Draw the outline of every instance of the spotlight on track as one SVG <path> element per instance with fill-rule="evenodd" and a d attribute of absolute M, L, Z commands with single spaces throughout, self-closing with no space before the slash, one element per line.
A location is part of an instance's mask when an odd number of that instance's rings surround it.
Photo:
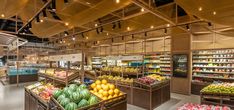
<path fill-rule="evenodd" d="M 165 28 L 164 31 L 165 34 L 167 34 L 167 28 Z"/>
<path fill-rule="evenodd" d="M 189 30 L 190 30 L 190 29 L 189 25 L 186 25 L 186 29 Z"/>
<path fill-rule="evenodd" d="M 208 22 L 208 25 L 209 27 L 212 26 L 211 22 Z"/>
<path fill-rule="evenodd" d="M 96 28 L 97 35 L 98 34 L 100 33 L 98 28 Z"/>
<path fill-rule="evenodd" d="M 28 24 L 28 28 L 31 29 L 32 27 L 32 23 L 30 21 Z"/>
<path fill-rule="evenodd" d="M 68 36 L 70 34 L 66 31 L 64 31 L 64 36 Z"/>
<path fill-rule="evenodd" d="M 51 4 L 53 12 L 54 11 L 56 11 L 56 0 L 52 0 Z"/>
<path fill-rule="evenodd" d="M 64 3 L 67 4 L 68 2 L 68 0 L 64 0 Z"/>
<path fill-rule="evenodd" d="M 42 13 L 44 18 L 48 17 L 47 16 L 46 10 L 44 9 L 43 8 Z"/>
<path fill-rule="evenodd" d="M 84 33 L 81 33 L 82 38 L 85 38 Z"/>
<path fill-rule="evenodd" d="M 118 26 L 119 30 L 121 27 L 121 23 L 122 22 L 118 21 Z"/>
<path fill-rule="evenodd" d="M 104 29 L 105 28 L 101 27 L 100 32 L 102 33 Z"/>
<path fill-rule="evenodd" d="M 117 28 L 116 27 L 116 24 L 114 22 L 112 28 L 113 29 Z"/>
<path fill-rule="evenodd" d="M 147 32 L 146 31 L 144 35 L 147 36 Z"/>
<path fill-rule="evenodd" d="M 36 23 L 39 23 L 40 21 L 40 19 L 38 15 L 36 17 Z"/>

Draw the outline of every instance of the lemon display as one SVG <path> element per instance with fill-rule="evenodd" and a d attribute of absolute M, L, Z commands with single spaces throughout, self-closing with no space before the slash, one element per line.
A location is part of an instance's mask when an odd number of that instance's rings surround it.
<path fill-rule="evenodd" d="M 108 80 L 102 79 L 104 80 L 99 81 L 101 80 L 96 80 L 95 83 L 91 84 L 91 92 L 99 97 L 104 100 L 110 99 L 112 98 L 117 97 L 124 94 L 121 92 L 120 91 L 120 90 L 116 88 L 114 84 L 111 84 L 106 81 Z"/>

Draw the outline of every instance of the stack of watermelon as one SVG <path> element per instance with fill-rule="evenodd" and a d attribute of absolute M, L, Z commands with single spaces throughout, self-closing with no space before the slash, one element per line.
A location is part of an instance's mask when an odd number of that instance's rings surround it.
<path fill-rule="evenodd" d="M 76 84 L 70 84 L 69 86 L 64 88 L 63 90 L 59 89 L 55 91 L 54 90 L 53 96 L 59 103 L 59 104 L 65 108 L 65 110 L 74 110 L 85 107 L 95 104 L 99 102 L 98 98 L 90 93 L 86 85 L 82 84 L 79 86 Z"/>

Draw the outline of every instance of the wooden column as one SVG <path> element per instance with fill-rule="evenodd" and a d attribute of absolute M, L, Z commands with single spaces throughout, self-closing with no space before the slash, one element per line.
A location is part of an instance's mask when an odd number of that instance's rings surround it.
<path fill-rule="evenodd" d="M 85 55 L 83 47 L 82 49 L 82 55 L 81 68 L 81 82 L 84 83 L 84 75 L 85 77 L 84 73 L 85 75 L 84 67 Z"/>
<path fill-rule="evenodd" d="M 172 57 L 175 54 L 187 54 L 188 56 L 188 74 L 187 78 L 173 77 L 172 76 L 171 82 L 171 86 L 172 92 L 177 93 L 183 94 L 190 95 L 191 91 L 191 85 L 192 69 L 192 65 L 191 48 L 191 41 L 192 35 L 188 33 L 184 33 L 182 34 L 172 35 L 171 46 Z"/>

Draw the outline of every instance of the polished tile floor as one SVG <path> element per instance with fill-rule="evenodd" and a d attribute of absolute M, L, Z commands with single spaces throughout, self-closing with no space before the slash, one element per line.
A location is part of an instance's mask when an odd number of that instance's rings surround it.
<path fill-rule="evenodd" d="M 24 110 L 24 86 L 29 85 L 27 84 L 20 84 L 17 88 L 17 85 L 9 85 L 3 86 L 0 82 L 0 110 Z M 156 110 L 174 110 L 185 103 L 189 102 L 198 103 L 199 103 L 199 96 L 193 95 L 188 96 L 184 95 L 176 94 L 172 93 L 171 96 L 171 100 L 168 101 L 155 109 Z M 143 109 L 132 105 L 128 105 L 128 110 L 145 110 Z"/>

